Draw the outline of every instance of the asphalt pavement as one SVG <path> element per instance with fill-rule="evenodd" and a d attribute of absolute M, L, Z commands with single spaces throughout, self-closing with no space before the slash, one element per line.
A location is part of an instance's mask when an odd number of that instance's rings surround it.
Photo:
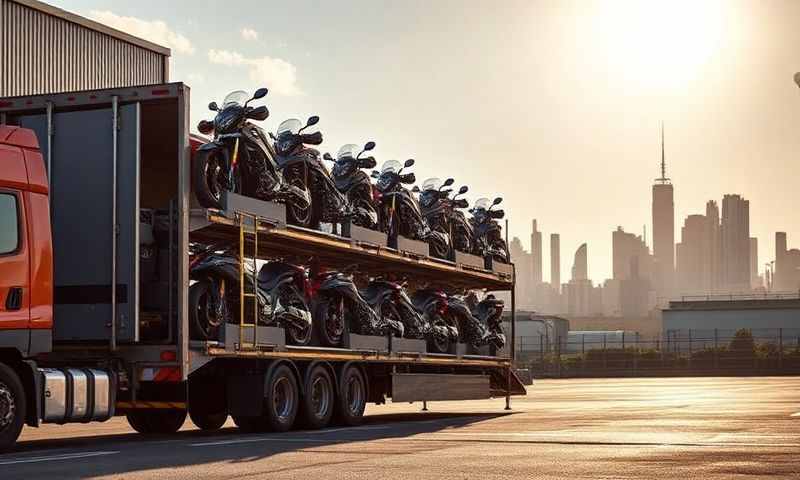
<path fill-rule="evenodd" d="M 144 436 L 135 434 L 121 417 L 102 424 L 27 427 L 16 450 L 0 456 L 0 479 L 75 478 L 165 479 L 179 478 L 200 479 L 233 478 L 377 480 L 381 479 L 620 478 L 681 478 L 724 479 L 749 477 L 800 478 L 800 377 L 762 378 L 569 379 L 537 381 L 525 397 L 514 398 L 511 412 L 503 411 L 504 400 L 429 403 L 429 412 L 420 412 L 420 405 L 398 404 L 369 407 L 366 425 L 353 428 L 333 428 L 317 431 L 295 431 L 285 434 L 240 434 L 231 422 L 223 430 L 209 434 L 195 429 L 188 420 L 181 433 L 169 436 Z"/>

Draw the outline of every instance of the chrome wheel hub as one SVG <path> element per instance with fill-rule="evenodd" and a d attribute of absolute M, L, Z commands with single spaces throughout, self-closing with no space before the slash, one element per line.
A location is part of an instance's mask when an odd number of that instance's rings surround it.
<path fill-rule="evenodd" d="M 8 426 L 13 422 L 15 415 L 15 406 L 14 397 L 10 387 L 3 383 L 0 383 L 0 430 L 2 430 Z"/>

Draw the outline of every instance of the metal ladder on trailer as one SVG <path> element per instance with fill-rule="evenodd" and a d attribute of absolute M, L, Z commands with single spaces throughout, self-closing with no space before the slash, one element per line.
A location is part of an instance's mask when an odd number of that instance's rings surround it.
<path fill-rule="evenodd" d="M 240 289 L 239 296 L 240 303 L 239 322 L 239 343 L 237 347 L 241 350 L 247 348 L 258 349 L 258 328 L 259 298 L 257 294 L 257 280 L 258 270 L 257 265 L 258 253 L 258 233 L 262 220 L 258 215 L 236 211 L 236 216 L 239 227 L 239 248 L 238 252 L 239 260 Z M 247 322 L 245 316 L 247 299 L 252 299 L 253 311 L 252 322 Z M 251 256 L 246 255 L 246 250 L 248 235 L 252 235 L 253 252 Z M 252 341 L 248 341 L 246 333 L 247 328 L 252 328 Z M 252 271 L 246 271 L 248 266 L 252 267 Z M 253 262 L 248 265 L 248 261 Z"/>

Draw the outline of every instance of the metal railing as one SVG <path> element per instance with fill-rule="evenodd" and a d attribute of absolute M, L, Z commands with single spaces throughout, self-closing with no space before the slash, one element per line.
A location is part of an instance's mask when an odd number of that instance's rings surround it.
<path fill-rule="evenodd" d="M 775 329 L 705 330 L 681 330 L 669 331 L 660 336 L 644 337 L 637 333 L 598 337 L 597 335 L 572 335 L 566 339 L 558 337 L 548 345 L 544 335 L 520 338 L 517 344 L 516 363 L 517 368 L 529 368 L 535 376 L 617 376 L 739 374 L 745 375 L 762 374 L 800 374 L 800 328 Z"/>

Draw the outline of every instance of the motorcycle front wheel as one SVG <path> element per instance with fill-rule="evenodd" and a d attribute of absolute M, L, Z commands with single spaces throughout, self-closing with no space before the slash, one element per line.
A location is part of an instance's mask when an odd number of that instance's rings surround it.
<path fill-rule="evenodd" d="M 212 293 L 212 286 L 210 282 L 206 280 L 201 280 L 190 286 L 188 294 L 190 334 L 192 339 L 201 341 L 218 339 L 220 327 L 225 323 L 224 307 L 219 310 L 215 304 Z"/>
<path fill-rule="evenodd" d="M 342 347 L 344 336 L 346 329 L 344 316 L 345 314 L 344 305 L 340 299 L 330 298 L 324 298 L 316 303 L 314 310 L 313 321 L 319 341 L 323 346 L 336 347 Z"/>
<path fill-rule="evenodd" d="M 223 192 L 229 189 L 227 160 L 221 150 L 200 150 L 196 154 L 193 160 L 192 168 L 193 172 L 193 187 L 196 198 L 202 207 L 207 208 L 214 208 L 218 209 L 222 208 L 221 200 Z M 233 185 L 233 191 L 239 191 L 238 185 Z M 238 179 L 233 180 L 238 184 Z M 238 168 L 236 173 L 238 177 Z"/>
<path fill-rule="evenodd" d="M 312 338 L 313 328 L 313 319 L 310 325 L 301 327 L 293 325 L 284 325 L 287 343 L 292 345 L 303 346 L 310 344 Z M 302 311 L 309 311 L 306 303 L 300 298 L 300 294 L 293 288 L 287 288 L 282 294 L 281 303 L 288 307 L 292 307 Z"/>
<path fill-rule="evenodd" d="M 301 227 L 308 228 L 314 228 L 314 202 L 312 198 L 312 203 L 306 207 L 301 206 L 292 201 L 288 201 L 286 204 L 287 223 Z M 300 181 L 293 181 L 292 185 L 302 190 L 306 190 L 308 192 L 307 188 Z"/>

